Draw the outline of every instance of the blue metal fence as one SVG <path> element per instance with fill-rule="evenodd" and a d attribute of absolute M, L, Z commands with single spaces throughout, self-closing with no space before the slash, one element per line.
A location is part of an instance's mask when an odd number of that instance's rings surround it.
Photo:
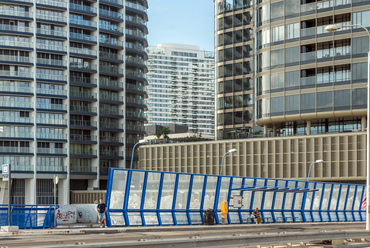
<path fill-rule="evenodd" d="M 11 205 L 11 216 L 12 214 L 11 223 L 12 226 L 17 226 L 21 229 L 29 229 L 46 228 L 50 228 L 54 227 L 54 205 Z M 0 204 L 0 226 L 8 226 L 8 205 Z"/>
<path fill-rule="evenodd" d="M 250 217 L 255 208 L 259 208 L 264 220 L 271 222 L 328 222 L 351 221 L 365 221 L 365 211 L 361 210 L 361 203 L 364 197 L 365 185 L 360 185 L 316 182 L 262 178 L 236 177 L 165 172 L 119 169 L 110 169 L 108 183 L 106 203 L 108 208 L 107 217 L 109 226 L 123 226 L 172 225 L 183 225 L 204 224 L 204 218 L 203 213 L 205 209 L 216 209 L 215 224 L 221 224 L 221 214 L 220 210 L 222 201 L 229 201 L 234 195 L 242 195 L 244 205 L 240 208 L 234 208 L 230 206 L 228 216 L 228 223 L 243 223 L 254 222 Z"/>

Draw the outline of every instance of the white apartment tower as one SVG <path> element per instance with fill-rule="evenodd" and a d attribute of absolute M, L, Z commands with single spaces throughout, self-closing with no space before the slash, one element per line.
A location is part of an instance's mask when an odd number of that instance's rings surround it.
<path fill-rule="evenodd" d="M 148 72 L 147 76 L 149 84 L 148 89 L 148 97 L 146 101 L 148 108 L 146 113 L 149 125 L 163 125 L 176 124 L 188 126 L 189 132 L 214 135 L 214 115 L 215 109 L 214 102 L 214 53 L 200 50 L 199 46 L 178 44 L 161 44 L 154 47 L 149 47 L 148 52 Z"/>

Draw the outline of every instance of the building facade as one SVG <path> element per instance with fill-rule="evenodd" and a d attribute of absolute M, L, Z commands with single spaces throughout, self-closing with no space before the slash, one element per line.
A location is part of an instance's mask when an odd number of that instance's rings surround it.
<path fill-rule="evenodd" d="M 130 153 L 135 142 L 144 135 L 144 104 L 146 79 L 144 74 L 148 70 L 145 64 L 147 41 L 147 0 L 34 0 L 16 1 L 0 0 L 0 131 L 0 164 L 10 163 L 12 167 L 13 187 L 13 203 L 42 204 L 53 203 L 53 175 L 59 175 L 59 203 L 68 204 L 70 190 L 102 189 L 106 187 L 108 167 L 126 167 L 126 153 Z"/>
<path fill-rule="evenodd" d="M 344 25 L 359 24 L 370 28 L 370 5 L 368 1 L 360 0 L 334 1 L 298 1 L 294 0 L 276 1 L 219 1 L 215 4 L 216 40 L 217 86 L 218 109 L 217 130 L 220 138 L 244 137 L 241 130 L 241 136 L 228 135 L 232 131 L 239 128 L 240 117 L 238 101 L 241 93 L 234 89 L 241 89 L 236 77 L 242 77 L 240 67 L 242 61 L 244 66 L 245 60 L 253 62 L 251 73 L 247 77 L 255 84 L 254 117 L 254 125 L 263 127 L 264 135 L 283 136 L 302 134 L 316 134 L 332 132 L 343 132 L 365 129 L 366 115 L 367 53 L 369 49 L 368 34 L 361 28 L 346 27 L 333 33 L 325 31 L 325 27 L 330 24 L 339 24 Z M 243 58 L 238 51 L 252 50 L 249 60 Z M 247 120 L 242 119 L 243 124 L 247 125 Z M 254 48 L 246 49 L 249 44 Z"/>
<path fill-rule="evenodd" d="M 149 57 L 148 62 L 148 79 L 149 83 L 148 90 L 148 99 L 146 100 L 148 107 L 146 114 L 148 119 L 148 125 L 160 125 L 164 126 L 172 124 L 177 124 L 189 127 L 189 132 L 194 133 L 214 134 L 214 114 L 215 110 L 214 103 L 214 52 L 200 51 L 198 46 L 177 44 L 161 44 L 154 47 L 149 47 L 148 52 Z"/>

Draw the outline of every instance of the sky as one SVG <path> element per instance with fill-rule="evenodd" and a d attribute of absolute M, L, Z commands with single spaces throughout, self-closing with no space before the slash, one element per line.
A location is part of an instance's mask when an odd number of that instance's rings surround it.
<path fill-rule="evenodd" d="M 148 0 L 148 31 L 149 29 L 148 40 L 149 46 L 153 46 L 164 43 L 175 43 L 193 45 L 198 45 L 201 50 L 214 51 L 214 9 L 213 0 Z"/>

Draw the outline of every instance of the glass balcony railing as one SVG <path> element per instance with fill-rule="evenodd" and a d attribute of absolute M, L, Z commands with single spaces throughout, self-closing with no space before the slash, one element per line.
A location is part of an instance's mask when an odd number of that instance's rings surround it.
<path fill-rule="evenodd" d="M 37 108 L 39 109 L 43 109 L 60 110 L 67 110 L 67 106 L 63 104 L 49 104 L 41 103 L 37 103 Z"/>
<path fill-rule="evenodd" d="M 145 49 L 140 43 L 136 43 L 126 42 L 126 48 L 137 49 L 135 50 L 145 51 Z"/>
<path fill-rule="evenodd" d="M 39 13 L 37 13 L 36 16 L 37 19 L 47 20 L 59 22 L 67 22 L 67 18 L 64 16 L 55 15 L 51 15 Z"/>
<path fill-rule="evenodd" d="M 0 132 L 0 137 L 4 137 L 19 138 L 33 138 L 33 133 L 29 132 Z"/>
<path fill-rule="evenodd" d="M 85 62 L 86 63 L 71 62 L 70 64 L 70 68 L 89 69 L 87 70 L 97 70 L 97 65 L 95 64 L 93 64 Z"/>
<path fill-rule="evenodd" d="M 100 79 L 99 82 L 100 85 L 103 86 L 114 87 L 119 88 L 123 88 L 123 82 L 121 82 L 114 80 L 110 80 Z"/>
<path fill-rule="evenodd" d="M 90 78 L 84 77 L 82 77 L 70 76 L 70 82 L 80 83 L 85 84 L 97 84 L 97 79 Z"/>
<path fill-rule="evenodd" d="M 142 11 L 146 12 L 147 8 L 137 3 L 134 3 L 126 1 L 125 6 L 128 7 L 136 9 Z"/>
<path fill-rule="evenodd" d="M 135 90 L 144 91 L 146 92 L 147 90 L 145 86 L 132 84 L 126 84 L 126 89 L 130 89 Z"/>
<path fill-rule="evenodd" d="M 97 9 L 94 7 L 83 5 L 78 4 L 70 3 L 70 9 L 81 11 L 87 12 L 95 14 L 97 13 Z"/>
<path fill-rule="evenodd" d="M 126 61 L 129 62 L 141 64 L 146 64 L 144 60 L 142 58 L 138 57 L 126 57 Z"/>
<path fill-rule="evenodd" d="M 90 112 L 95 113 L 97 112 L 97 108 L 95 107 L 87 106 L 71 105 L 70 108 L 71 111 L 86 112 Z"/>
<path fill-rule="evenodd" d="M 33 43 L 32 42 L 28 42 L 15 40 L 2 40 L 0 36 L 0 46 L 14 46 L 25 47 L 29 48 L 33 47 Z"/>
<path fill-rule="evenodd" d="M 97 136 L 95 135 L 90 135 L 74 134 L 70 134 L 70 139 L 72 140 L 87 141 L 97 141 Z"/>
<path fill-rule="evenodd" d="M 118 5 L 123 5 L 123 1 L 121 0 L 101 0 L 104 2 L 110 3 Z"/>
<path fill-rule="evenodd" d="M 84 49 L 80 48 L 70 47 L 69 49 L 70 53 L 74 53 L 86 55 L 92 56 L 96 56 L 97 54 L 96 50 L 89 49 L 85 48 Z"/>
<path fill-rule="evenodd" d="M 325 0 L 327 1 L 323 0 L 325 1 L 318 1 L 317 3 L 317 7 L 318 11 L 319 9 L 332 8 L 333 6 L 333 0 Z"/>
<path fill-rule="evenodd" d="M 72 24 L 80 25 L 85 26 L 96 28 L 97 27 L 97 23 L 92 21 L 87 20 L 75 19 L 71 19 L 68 21 Z"/>
<path fill-rule="evenodd" d="M 39 173 L 39 171 L 56 172 L 65 172 L 66 170 L 65 166 L 59 165 L 37 165 L 36 169 Z"/>
<path fill-rule="evenodd" d="M 126 70 L 126 75 L 128 75 L 136 77 L 140 77 L 145 78 L 145 74 L 143 72 L 132 70 Z"/>
<path fill-rule="evenodd" d="M 96 42 L 97 40 L 96 36 L 89 35 L 77 33 L 70 32 L 70 38 L 75 39 L 81 40 L 88 41 Z"/>
<path fill-rule="evenodd" d="M 97 98 L 97 94 L 95 93 L 90 92 L 86 91 L 70 90 L 70 96 L 74 97 L 87 98 L 92 98 L 96 99 Z"/>
<path fill-rule="evenodd" d="M 126 129 L 129 130 L 134 130 L 142 132 L 145 132 L 145 128 L 143 127 L 142 127 L 135 125 L 126 125 Z"/>
<path fill-rule="evenodd" d="M 11 167 L 12 170 L 15 171 L 33 171 L 34 166 L 32 165 L 26 165 L 12 164 Z"/>
<path fill-rule="evenodd" d="M 100 42 L 101 46 L 102 44 L 117 46 L 123 47 L 123 42 L 121 41 L 119 41 L 115 39 L 111 39 L 107 38 L 108 39 L 100 38 Z"/>
<path fill-rule="evenodd" d="M 126 97 L 126 102 L 130 103 L 139 104 L 145 104 L 144 100 L 142 99 L 138 99 L 130 97 Z"/>
<path fill-rule="evenodd" d="M 22 17 L 32 18 L 33 17 L 33 13 L 32 12 L 24 11 L 20 11 L 8 9 L 0 8 L 0 14 L 3 15 L 11 16 Z"/>
<path fill-rule="evenodd" d="M 79 126 L 95 127 L 97 127 L 97 123 L 96 121 L 80 120 L 70 120 L 70 125 Z"/>
<path fill-rule="evenodd" d="M 33 123 L 33 118 L 27 117 L 22 117 L 6 116 L 2 116 L 0 120 L 0 122 L 5 122 L 5 123 L 9 122 L 22 123 Z"/>
<path fill-rule="evenodd" d="M 119 74 L 123 74 L 123 69 L 121 68 L 115 67 L 117 66 L 105 65 L 100 65 L 99 68 L 100 72 L 104 71 L 105 72 L 115 73 Z"/>
<path fill-rule="evenodd" d="M 120 55 L 115 53 L 103 52 L 99 52 L 99 56 L 102 57 L 110 59 L 119 60 L 123 60 L 123 55 Z"/>
<path fill-rule="evenodd" d="M 101 107 L 100 109 L 100 113 L 115 115 L 123 115 L 123 111 L 122 110 L 107 108 Z"/>
<path fill-rule="evenodd" d="M 10 147 L 2 146 L 4 147 L 0 147 L 0 152 L 3 153 L 33 153 L 33 149 L 32 149 L 28 147 Z"/>
<path fill-rule="evenodd" d="M 144 20 L 144 19 L 137 17 L 126 15 L 126 21 L 130 21 L 141 24 L 145 25 L 146 23 Z"/>
<path fill-rule="evenodd" d="M 88 149 L 72 149 L 70 150 L 70 154 L 79 155 L 85 155 L 96 156 L 97 154 L 97 150 L 91 149 L 92 148 Z"/>
<path fill-rule="evenodd" d="M 145 38 L 146 40 L 146 35 L 143 33 L 137 30 L 127 29 L 126 30 L 126 34 L 136 36 L 141 38 Z"/>
<path fill-rule="evenodd" d="M 123 97 L 121 96 L 106 96 L 100 95 L 100 99 L 102 100 L 117 101 L 123 101 Z"/>
<path fill-rule="evenodd" d="M 42 124 L 59 125 L 67 125 L 67 120 L 65 119 L 58 119 L 42 118 L 37 118 L 36 122 L 38 123 L 36 124 Z"/>
<path fill-rule="evenodd" d="M 100 150 L 100 156 L 114 156 L 116 157 L 121 156 L 122 158 L 123 154 L 123 151 L 119 151 L 105 150 Z"/>
<path fill-rule="evenodd" d="M 0 24 L 0 31 L 5 31 L 22 32 L 26 32 L 30 33 L 32 32 L 32 28 L 30 27 L 20 26 L 14 25 Z"/>
<path fill-rule="evenodd" d="M 32 103 L 27 101 L 28 102 L 16 101 L 0 101 L 0 106 L 3 107 L 13 107 L 28 108 L 32 108 Z"/>
<path fill-rule="evenodd" d="M 66 2 L 62 0 L 61 1 L 59 0 L 37 0 L 36 3 L 38 4 L 42 4 L 46 5 L 59 7 L 66 8 L 67 6 Z"/>
<path fill-rule="evenodd" d="M 312 27 L 312 28 L 301 29 L 301 37 L 312 36 L 314 36 L 316 33 L 316 27 Z"/>
<path fill-rule="evenodd" d="M 48 44 L 43 44 L 37 43 L 36 46 L 37 49 L 42 49 L 55 51 L 59 51 L 66 52 L 67 50 L 66 46 L 60 46 Z"/>
<path fill-rule="evenodd" d="M 5 55 L 0 55 L 0 60 L 5 61 L 13 62 L 28 63 L 32 63 L 33 61 L 33 59 L 29 57 L 21 56 Z"/>
<path fill-rule="evenodd" d="M 301 86 L 314 85 L 315 85 L 316 79 L 316 77 L 314 76 L 310 76 L 312 77 L 302 77 L 300 81 L 301 82 Z"/>
<path fill-rule="evenodd" d="M 120 13 L 115 12 L 103 9 L 99 9 L 99 13 L 101 16 L 110 17 L 118 19 L 123 19 L 122 14 Z"/>
<path fill-rule="evenodd" d="M 60 60 L 49 59 L 37 58 L 37 64 L 51 65 L 54 66 L 66 66 L 66 61 Z"/>
<path fill-rule="evenodd" d="M 65 154 L 67 153 L 67 149 L 61 148 L 37 148 L 37 153 L 52 154 Z"/>
<path fill-rule="evenodd" d="M 14 92 L 27 93 L 31 93 L 33 92 L 33 88 L 31 87 L 24 87 L 16 85 L 10 86 L 4 86 L 0 85 L 0 91 L 7 92 Z"/>
<path fill-rule="evenodd" d="M 301 53 L 300 58 L 301 56 L 301 60 L 302 62 L 305 61 L 315 61 L 316 57 L 316 52 L 311 52 L 307 53 Z"/>
<path fill-rule="evenodd" d="M 144 113 L 138 112 L 127 111 L 126 114 L 127 112 L 127 116 L 141 118 L 145 118 Z"/>
<path fill-rule="evenodd" d="M 41 88 L 37 88 L 36 91 L 39 94 L 57 95 L 61 95 L 65 96 L 67 95 L 67 91 L 66 90 L 54 89 Z"/>
<path fill-rule="evenodd" d="M 66 37 L 66 32 L 64 31 L 57 30 L 45 29 L 37 28 L 37 34 L 47 35 L 51 36 Z"/>
<path fill-rule="evenodd" d="M 100 127 L 103 128 L 118 129 L 123 129 L 123 124 L 116 123 L 106 122 L 100 122 Z"/>
<path fill-rule="evenodd" d="M 67 135 L 66 134 L 54 133 L 45 133 L 37 132 L 37 138 L 40 139 L 50 139 L 65 140 L 67 139 Z"/>
<path fill-rule="evenodd" d="M 312 11 L 315 11 L 316 9 L 316 2 L 308 4 L 302 4 L 301 7 L 301 13 Z"/>
<path fill-rule="evenodd" d="M 65 81 L 67 80 L 67 76 L 66 75 L 62 75 L 48 74 L 37 73 L 36 78 L 39 79 L 52 80 L 61 81 Z"/>
<path fill-rule="evenodd" d="M 84 172 L 91 173 L 91 172 L 95 173 L 97 172 L 97 168 L 90 165 L 71 165 L 70 168 L 70 172 L 80 172 L 78 173 Z"/>
<path fill-rule="evenodd" d="M 117 32 L 123 33 L 123 28 L 121 27 L 119 27 L 115 25 L 108 25 L 100 24 L 99 27 L 100 29 L 112 31 Z"/>
<path fill-rule="evenodd" d="M 100 136 L 100 141 L 107 142 L 123 143 L 123 138 L 121 137 L 112 137 Z"/>

